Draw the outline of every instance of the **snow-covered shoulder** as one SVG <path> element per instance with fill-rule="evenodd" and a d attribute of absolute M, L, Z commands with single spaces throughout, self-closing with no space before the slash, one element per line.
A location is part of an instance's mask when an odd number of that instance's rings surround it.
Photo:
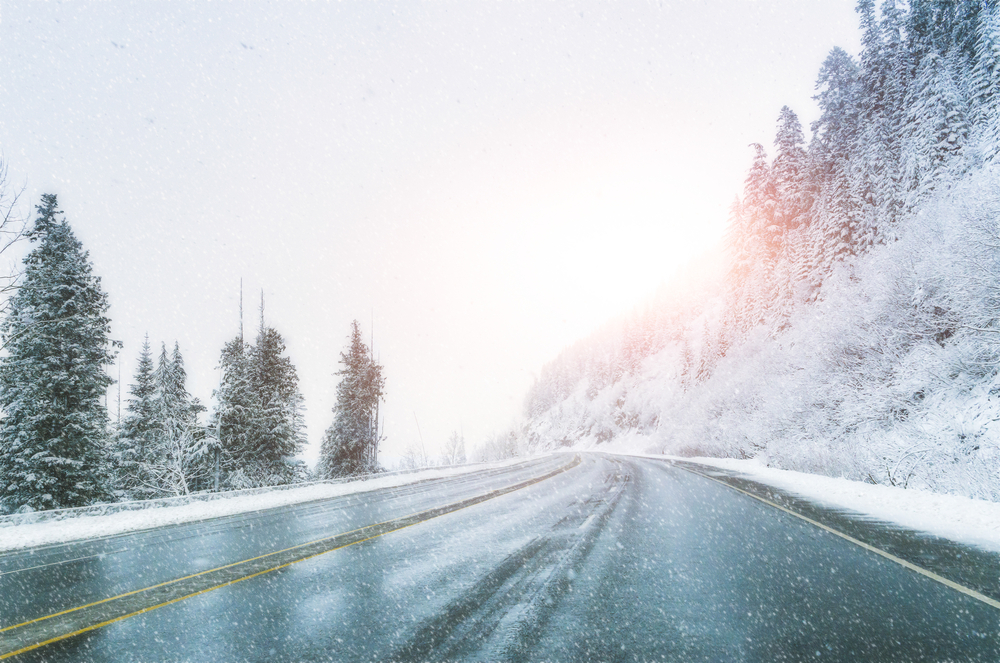
<path fill-rule="evenodd" d="M 274 508 L 288 505 L 399 486 L 432 479 L 443 478 L 483 470 L 484 464 L 434 468 L 410 473 L 392 475 L 342 483 L 319 483 L 248 495 L 240 495 L 208 501 L 134 511 L 126 511 L 105 515 L 85 516 L 64 520 L 17 525 L 0 529 L 0 552 L 85 539 L 99 538 L 135 531 Z M 494 467 L 523 462 L 525 458 L 517 458 L 488 465 Z"/>
<path fill-rule="evenodd" d="M 670 459 L 697 463 L 736 472 L 746 478 L 783 490 L 824 506 L 847 510 L 882 521 L 993 551 L 1000 551 L 1000 503 L 964 497 L 869 483 L 767 467 L 756 460 L 723 459 L 702 457 L 686 458 L 641 454 L 645 457 Z"/>

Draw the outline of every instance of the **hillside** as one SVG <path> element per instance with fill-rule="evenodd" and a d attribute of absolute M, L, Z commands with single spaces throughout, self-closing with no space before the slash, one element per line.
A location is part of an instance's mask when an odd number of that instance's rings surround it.
<path fill-rule="evenodd" d="M 780 111 L 772 159 L 758 143 L 742 196 L 734 203 L 723 257 L 718 268 L 706 266 L 657 294 L 643 307 L 563 352 L 547 366 L 527 397 L 525 436 L 536 446 L 593 445 L 677 454 L 760 459 L 771 466 L 1000 501 L 1000 300 L 1000 37 L 1000 10 L 967 0 L 895 3 L 858 2 L 863 48 L 857 59 L 835 47 L 819 71 L 815 98 L 822 112 L 808 144 L 795 113 L 786 107 Z"/>

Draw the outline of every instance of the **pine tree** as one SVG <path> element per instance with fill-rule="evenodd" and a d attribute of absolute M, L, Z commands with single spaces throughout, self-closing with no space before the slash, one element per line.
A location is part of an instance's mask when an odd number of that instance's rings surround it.
<path fill-rule="evenodd" d="M 342 352 L 340 362 L 343 368 L 336 373 L 342 378 L 337 388 L 337 400 L 333 409 L 335 416 L 334 422 L 327 430 L 322 441 L 319 470 L 321 475 L 328 478 L 377 471 L 377 448 L 380 440 L 378 416 L 378 406 L 384 395 L 384 379 L 381 366 L 371 356 L 370 351 L 363 341 L 359 324 L 356 320 L 352 322 L 349 344 L 346 352 Z"/>
<path fill-rule="evenodd" d="M 161 344 L 161 352 L 154 370 L 147 336 L 144 343 L 122 432 L 114 447 L 115 460 L 118 464 L 118 487 L 127 497 L 142 499 L 186 494 L 192 490 L 207 488 L 212 458 L 207 457 L 208 449 L 213 449 L 214 438 L 207 437 L 198 423 L 198 417 L 205 408 L 187 392 L 183 357 L 176 341 L 172 354 L 168 354 L 165 344 Z"/>
<path fill-rule="evenodd" d="M 226 476 L 225 481 L 230 487 L 240 488 L 287 483 L 301 479 L 305 472 L 301 462 L 292 458 L 304 448 L 303 398 L 299 390 L 297 372 L 289 357 L 285 356 L 285 345 L 281 334 L 264 323 L 262 298 L 260 325 L 255 345 L 247 344 L 242 337 L 242 321 L 240 336 L 227 343 L 221 357 L 222 381 L 216 393 L 217 407 L 210 424 L 220 440 L 221 470 Z"/>
<path fill-rule="evenodd" d="M 285 346 L 282 336 L 274 329 L 265 325 L 262 310 L 260 327 L 255 345 L 250 351 L 251 387 L 258 413 L 254 441 L 254 461 L 270 483 L 286 483 L 294 480 L 294 465 L 292 457 L 301 451 L 305 443 L 302 417 L 303 399 L 298 387 L 297 373 L 289 357 L 284 356 Z"/>
<path fill-rule="evenodd" d="M 182 401 L 183 395 L 178 393 L 178 381 L 173 370 L 173 364 L 166 348 L 165 343 L 161 343 L 161 351 L 154 374 L 155 394 L 154 406 L 157 431 L 157 436 L 161 441 L 174 433 L 183 423 L 181 412 L 185 407 Z M 163 450 L 159 448 L 158 453 L 162 454 Z"/>
<path fill-rule="evenodd" d="M 59 209 L 56 195 L 44 194 L 29 238 L 38 245 L 25 257 L 24 282 L 11 301 L 10 309 L 0 328 L 8 355 L 0 361 L 0 405 L 4 414 L 0 429 L 0 508 L 9 512 L 22 508 L 47 509 L 87 505 L 110 497 L 108 476 L 103 475 L 108 438 L 108 417 L 101 400 L 112 380 L 103 369 L 114 362 L 113 344 L 109 339 L 108 299 L 86 253 Z"/>
<path fill-rule="evenodd" d="M 893 236 L 895 223 L 899 219 L 903 204 L 903 193 L 901 187 L 901 145 L 905 129 L 905 98 L 910 77 L 909 54 L 903 31 L 904 18 L 896 0 L 887 0 L 883 3 L 881 21 L 875 15 L 874 2 L 863 0 L 858 5 L 863 30 L 860 79 L 859 114 L 860 129 L 852 155 L 850 186 L 853 199 L 851 204 L 858 210 L 857 231 L 852 239 L 855 253 L 863 252 L 873 245 Z"/>
<path fill-rule="evenodd" d="M 968 108 L 961 86 L 957 79 L 960 75 L 956 60 L 959 56 L 955 52 L 943 57 L 932 51 L 926 54 L 921 62 L 906 104 L 908 128 L 904 149 L 903 163 L 910 206 L 915 206 L 919 200 L 933 191 L 941 180 L 947 178 L 949 169 L 953 172 L 964 170 L 964 149 L 968 140 L 969 127 L 967 122 Z"/>
<path fill-rule="evenodd" d="M 158 478 L 157 483 L 160 490 L 170 494 L 180 495 L 201 487 L 209 471 L 210 459 L 205 457 L 207 440 L 202 429 L 198 426 L 198 418 L 204 407 L 188 393 L 186 386 L 186 371 L 179 345 L 176 341 L 172 353 L 168 355 L 165 344 L 161 345 L 161 352 L 154 378 L 156 385 L 155 405 L 158 441 L 155 458 L 150 459 L 150 468 Z"/>
<path fill-rule="evenodd" d="M 808 172 L 808 158 L 804 147 L 805 141 L 801 126 L 797 116 L 788 106 L 783 106 L 780 112 L 775 143 L 776 152 L 771 168 L 777 202 L 776 213 L 776 221 L 786 232 L 799 226 L 806 222 L 805 216 L 811 206 Z"/>
<path fill-rule="evenodd" d="M 750 145 L 754 150 L 754 157 L 744 185 L 743 212 L 750 221 L 750 231 L 774 251 L 780 245 L 782 230 L 775 222 L 775 213 L 777 205 L 774 177 L 763 146 L 758 143 Z"/>
<path fill-rule="evenodd" d="M 155 447 L 155 442 L 157 425 L 155 407 L 155 393 L 154 368 L 149 341 L 148 333 L 143 342 L 133 383 L 130 387 L 130 396 L 126 408 L 126 414 L 113 449 L 114 461 L 116 468 L 116 488 L 129 498 L 138 498 L 149 497 L 148 480 L 142 470 L 142 464 L 147 460 L 147 456 Z"/>
<path fill-rule="evenodd" d="M 975 134 L 981 147 L 983 158 L 990 161 L 994 160 L 1000 152 L 1000 7 L 993 5 L 981 14 L 975 50 L 975 62 L 970 79 L 970 117 L 974 125 Z"/>
<path fill-rule="evenodd" d="M 804 147 L 805 143 L 801 125 L 796 114 L 789 107 L 783 106 L 779 114 L 775 144 L 776 152 L 771 168 L 775 189 L 776 205 L 775 222 L 782 230 L 783 237 L 775 276 L 779 307 L 786 309 L 798 299 L 799 282 L 807 281 L 812 270 L 810 249 L 805 239 L 809 228 L 813 194 L 809 176 L 809 159 Z"/>
<path fill-rule="evenodd" d="M 821 110 L 820 118 L 812 126 L 813 136 L 809 153 L 811 178 L 816 191 L 811 217 L 813 221 L 809 240 L 811 261 L 816 271 L 812 279 L 814 287 L 818 287 L 829 271 L 833 261 L 850 254 L 855 246 L 854 239 L 858 231 L 858 210 L 851 192 L 851 164 L 859 133 L 859 107 L 860 101 L 859 68 L 849 54 L 839 48 L 834 48 L 822 65 L 816 85 L 817 93 L 815 97 Z"/>
<path fill-rule="evenodd" d="M 253 396 L 248 347 L 241 335 L 226 343 L 221 353 L 220 366 L 222 374 L 220 388 L 214 392 L 217 403 L 211 426 L 217 430 L 221 449 L 221 465 L 224 473 L 233 473 L 253 460 L 255 432 L 255 421 L 259 415 Z"/>
<path fill-rule="evenodd" d="M 930 52 L 945 53 L 953 50 L 965 57 L 971 58 L 974 54 L 978 27 L 982 8 L 988 5 L 980 0 L 909 0 L 909 11 L 906 22 L 906 31 L 909 36 L 912 53 L 917 63 Z"/>
<path fill-rule="evenodd" d="M 773 175 L 763 145 L 751 144 L 755 151 L 754 159 L 746 179 L 738 226 L 740 238 L 737 243 L 742 254 L 739 260 L 745 267 L 745 275 L 742 283 L 738 284 L 741 293 L 738 297 L 739 316 L 743 319 L 743 329 L 750 329 L 768 320 L 772 313 L 776 293 L 774 285 L 775 269 L 778 257 L 781 253 L 784 231 L 775 221 L 775 212 L 777 205 Z"/>

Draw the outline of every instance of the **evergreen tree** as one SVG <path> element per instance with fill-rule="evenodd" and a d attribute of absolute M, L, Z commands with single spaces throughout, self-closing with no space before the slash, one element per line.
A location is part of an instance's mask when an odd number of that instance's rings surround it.
<path fill-rule="evenodd" d="M 218 434 L 222 457 L 221 462 L 224 473 L 232 473 L 253 460 L 255 429 L 255 422 L 258 413 L 253 396 L 248 347 L 241 335 L 225 344 L 220 358 L 221 379 L 220 388 L 214 392 L 217 404 L 212 423 Z"/>
<path fill-rule="evenodd" d="M 903 159 L 907 190 L 911 207 L 921 198 L 933 191 L 939 181 L 947 175 L 947 169 L 962 171 L 964 147 L 968 141 L 967 105 L 960 83 L 956 80 L 960 74 L 956 71 L 958 55 L 954 52 L 945 58 L 932 51 L 924 55 L 906 103 L 908 126 Z"/>
<path fill-rule="evenodd" d="M 906 26 L 914 58 L 918 62 L 930 52 L 944 53 L 953 50 L 965 57 L 971 58 L 975 52 L 975 46 L 982 7 L 987 4 L 977 0 L 910 0 Z"/>
<path fill-rule="evenodd" d="M 802 128 L 797 116 L 788 106 L 783 106 L 780 112 L 775 143 L 776 152 L 771 168 L 777 202 L 776 221 L 786 232 L 795 228 L 806 222 L 805 216 L 811 206 L 808 172 L 808 160 Z"/>
<path fill-rule="evenodd" d="M 126 408 L 126 414 L 113 451 L 114 460 L 116 467 L 116 488 L 130 498 L 139 498 L 148 497 L 148 479 L 142 471 L 142 465 L 147 459 L 147 455 L 155 449 L 157 425 L 155 407 L 155 399 L 156 387 L 154 377 L 154 368 L 148 334 L 144 340 Z"/>
<path fill-rule="evenodd" d="M 970 114 L 984 159 L 992 161 L 1000 151 L 1000 9 L 994 4 L 981 14 L 975 51 L 975 62 L 970 79 Z"/>
<path fill-rule="evenodd" d="M 265 325 L 262 311 L 260 329 L 254 346 L 250 351 L 251 388 L 254 396 L 257 413 L 254 440 L 254 461 L 271 483 L 285 483 L 294 480 L 294 464 L 291 458 L 302 450 L 305 442 L 302 417 L 303 399 L 299 390 L 297 373 L 289 357 L 284 356 L 285 346 L 282 336 L 274 329 Z"/>
<path fill-rule="evenodd" d="M 782 230 L 782 238 L 776 273 L 777 300 L 784 310 L 796 301 L 799 282 L 808 280 L 812 268 L 810 251 L 805 239 L 810 223 L 809 215 L 812 204 L 812 189 L 809 179 L 809 160 L 804 146 L 805 142 L 798 116 L 788 107 L 784 105 L 779 114 L 775 144 L 776 152 L 771 168 L 776 200 L 775 222 Z"/>
<path fill-rule="evenodd" d="M 860 129 L 852 155 L 850 184 L 853 198 L 852 205 L 858 210 L 857 231 L 853 238 L 855 252 L 863 252 L 875 243 L 892 236 L 894 226 L 902 209 L 903 197 L 901 189 L 900 156 L 905 120 L 904 102 L 910 73 L 907 45 L 904 40 L 903 17 L 895 0 L 886 0 L 883 4 L 881 21 L 875 14 L 874 1 L 862 0 L 858 5 L 863 31 L 860 78 L 859 115 Z"/>
<path fill-rule="evenodd" d="M 47 509 L 85 505 L 109 498 L 109 479 L 103 475 L 108 438 L 108 417 L 101 400 L 112 380 L 103 369 L 114 362 L 113 344 L 109 339 L 108 299 L 86 253 L 59 209 L 56 195 L 44 194 L 29 238 L 38 245 L 25 257 L 24 282 L 11 301 L 10 309 L 0 328 L 8 355 L 0 361 L 0 405 L 4 414 L 0 429 L 0 508 L 9 512 L 20 508 Z"/>
<path fill-rule="evenodd" d="M 127 413 L 120 437 L 114 448 L 115 459 L 118 463 L 118 487 L 127 497 L 143 499 L 172 495 L 183 495 L 192 490 L 206 488 L 212 458 L 207 457 L 207 449 L 212 447 L 214 439 L 207 438 L 198 424 L 198 418 L 204 407 L 187 392 L 185 370 L 179 344 L 175 342 L 172 354 L 168 354 L 165 344 L 161 344 L 161 352 L 154 370 L 147 336 L 144 343 Z"/>
<path fill-rule="evenodd" d="M 813 276 L 813 285 L 818 286 L 828 272 L 833 261 L 850 253 L 854 248 L 854 238 L 858 231 L 858 211 L 851 193 L 851 161 L 858 138 L 860 93 L 858 66 L 847 52 L 835 47 L 821 66 L 816 86 L 817 92 L 816 98 L 821 111 L 820 118 L 812 125 L 813 137 L 809 151 L 811 179 L 816 191 L 812 213 L 813 229 L 810 238 L 811 261 L 817 271 Z"/>
<path fill-rule="evenodd" d="M 173 364 L 166 348 L 165 343 L 161 343 L 161 351 L 154 374 L 155 394 L 154 405 L 157 431 L 157 435 L 161 440 L 173 434 L 183 423 L 181 412 L 184 408 L 183 395 L 178 392 L 178 381 L 174 373 Z M 162 449 L 157 452 L 162 453 Z"/>
<path fill-rule="evenodd" d="M 352 323 L 349 344 L 346 352 L 342 352 L 340 362 L 342 368 L 336 374 L 342 377 L 337 389 L 337 400 L 333 409 L 335 416 L 334 422 L 325 433 L 322 441 L 319 470 L 321 475 L 327 478 L 377 471 L 377 448 L 380 440 L 378 416 L 378 406 L 383 397 L 384 381 L 381 365 L 375 362 L 363 340 L 359 324 L 355 319 Z"/>
<path fill-rule="evenodd" d="M 186 388 L 186 371 L 179 345 L 176 341 L 172 353 L 168 355 L 164 343 L 161 347 L 161 354 L 154 374 L 156 422 L 162 434 L 171 435 L 181 428 L 197 426 L 197 417 L 205 409 L 197 400 L 192 398 Z"/>
<path fill-rule="evenodd" d="M 302 396 L 299 390 L 296 368 L 285 354 L 285 343 L 279 332 L 264 323 L 262 301 L 260 325 L 255 345 L 246 344 L 241 335 L 225 345 L 221 357 L 222 382 L 215 394 L 218 403 L 211 424 L 220 439 L 221 469 L 226 476 L 225 481 L 230 487 L 239 488 L 286 483 L 300 479 L 304 472 L 301 463 L 292 459 L 305 445 Z"/>
<path fill-rule="evenodd" d="M 775 212 L 777 204 L 775 186 L 772 170 L 767 160 L 767 156 L 763 146 L 758 143 L 750 145 L 754 150 L 754 157 L 744 185 L 743 212 L 750 221 L 749 230 L 773 250 L 780 245 L 782 230 L 775 222 Z"/>
<path fill-rule="evenodd" d="M 767 320 L 772 312 L 775 296 L 774 282 L 775 266 L 782 247 L 783 230 L 775 221 L 775 212 L 777 205 L 773 176 L 763 145 L 751 144 L 755 151 L 754 159 L 745 183 L 743 200 L 739 210 L 738 230 L 735 245 L 740 255 L 737 260 L 743 267 L 743 275 L 741 281 L 735 284 L 739 291 L 735 298 L 738 308 L 737 316 L 742 320 L 741 329 L 749 329 Z"/>
<path fill-rule="evenodd" d="M 168 356 L 163 344 L 156 374 L 157 415 L 159 428 L 159 439 L 156 462 L 150 468 L 158 488 L 166 494 L 182 495 L 207 486 L 214 459 L 210 455 L 213 439 L 206 437 L 203 430 L 198 426 L 198 418 L 204 408 L 197 399 L 192 398 L 186 387 L 186 372 L 179 344 L 176 340 L 172 353 Z"/>

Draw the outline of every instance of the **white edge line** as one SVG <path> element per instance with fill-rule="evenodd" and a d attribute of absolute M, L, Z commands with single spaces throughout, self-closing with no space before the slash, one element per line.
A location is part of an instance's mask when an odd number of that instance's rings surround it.
<path fill-rule="evenodd" d="M 821 529 L 844 539 L 871 552 L 875 553 L 906 568 L 999 610 L 1000 602 L 979 592 L 962 585 L 857 539 L 787 508 L 715 478 L 671 463 L 675 467 L 718 483 L 738 492 L 805 521 Z"/>

